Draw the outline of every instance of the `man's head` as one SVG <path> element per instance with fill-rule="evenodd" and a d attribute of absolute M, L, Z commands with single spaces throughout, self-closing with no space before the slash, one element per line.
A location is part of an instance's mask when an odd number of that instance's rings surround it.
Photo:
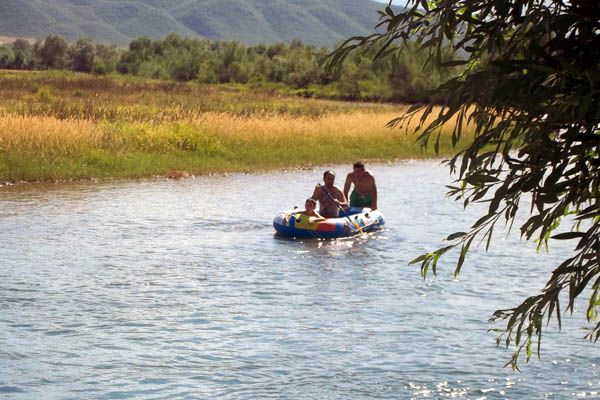
<path fill-rule="evenodd" d="M 324 172 L 323 179 L 325 186 L 332 187 L 335 181 L 335 172 L 331 170 L 328 170 Z"/>
<path fill-rule="evenodd" d="M 365 167 L 363 163 L 359 161 L 358 161 L 353 164 L 353 172 L 358 178 L 362 177 L 365 173 Z"/>
<path fill-rule="evenodd" d="M 308 213 L 313 212 L 315 209 L 317 204 L 316 200 L 312 198 L 308 198 L 305 202 L 305 208 Z"/>

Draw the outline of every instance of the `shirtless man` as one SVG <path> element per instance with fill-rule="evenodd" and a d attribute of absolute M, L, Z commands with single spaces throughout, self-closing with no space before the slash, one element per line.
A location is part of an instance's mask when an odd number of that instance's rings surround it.
<path fill-rule="evenodd" d="M 317 185 L 311 197 L 318 200 L 320 205 L 320 213 L 323 217 L 330 218 L 335 218 L 339 217 L 339 208 L 348 206 L 346 198 L 341 189 L 334 185 L 335 179 L 335 173 L 330 170 L 324 172 L 323 178 L 325 185 Z"/>
<path fill-rule="evenodd" d="M 359 161 L 353 164 L 353 172 L 348 174 L 344 186 L 344 196 L 347 198 L 351 185 L 355 186 L 349 198 L 350 202 L 350 207 L 359 207 L 361 208 L 368 207 L 373 210 L 377 210 L 377 190 L 374 176 L 372 175 L 370 171 L 366 171 L 363 163 Z"/>

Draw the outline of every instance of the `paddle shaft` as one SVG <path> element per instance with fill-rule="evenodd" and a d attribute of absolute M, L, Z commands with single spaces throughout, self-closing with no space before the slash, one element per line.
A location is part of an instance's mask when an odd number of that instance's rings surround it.
<path fill-rule="evenodd" d="M 321 189 L 338 207 L 343 214 L 348 220 L 352 224 L 354 225 L 361 234 L 365 234 L 364 233 L 361 228 L 357 223 L 353 221 L 343 208 L 332 196 L 322 185 L 318 184 L 318 185 Z"/>

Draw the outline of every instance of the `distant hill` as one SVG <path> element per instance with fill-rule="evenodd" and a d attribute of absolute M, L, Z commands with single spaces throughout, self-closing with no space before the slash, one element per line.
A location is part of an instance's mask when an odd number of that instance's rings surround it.
<path fill-rule="evenodd" d="M 172 32 L 186 36 L 228 40 L 237 39 L 246 44 L 267 43 L 300 39 L 305 43 L 332 47 L 337 42 L 354 35 L 363 35 L 372 32 L 378 20 L 377 10 L 383 9 L 385 4 L 368 0 L 148 0 L 0 0 L 0 36 L 45 38 L 49 34 L 57 34 L 70 40 L 88 36 L 97 41 L 126 45 L 133 39 L 142 36 L 158 38 Z"/>

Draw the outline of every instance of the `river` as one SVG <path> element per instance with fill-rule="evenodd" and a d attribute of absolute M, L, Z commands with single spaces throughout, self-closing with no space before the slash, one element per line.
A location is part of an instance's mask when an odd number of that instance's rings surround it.
<path fill-rule="evenodd" d="M 487 321 L 495 309 L 512 307 L 541 288 L 556 262 L 569 253 L 568 248 L 552 247 L 550 253 L 535 253 L 534 244 L 520 241 L 516 232 L 498 237 L 489 253 L 476 247 L 456 280 L 452 273 L 453 257 L 442 260 L 438 277 L 420 278 L 418 266 L 407 266 L 409 259 L 440 246 L 445 235 L 470 226 L 480 212 L 445 198 L 444 184 L 451 182 L 446 169 L 433 160 L 370 165 L 376 175 L 380 194 L 379 206 L 386 218 L 385 229 L 366 238 L 293 241 L 276 238 L 271 223 L 275 213 L 303 203 L 321 177 L 321 170 L 200 177 L 180 181 L 154 180 L 46 185 L 3 186 L 0 194 L 0 397 L 23 399 L 217 398 L 221 399 L 454 398 L 485 399 L 600 398 L 600 355 L 597 347 L 584 340 L 585 301 L 578 302 L 574 316 L 565 318 L 562 333 L 552 323 L 544 339 L 541 359 L 521 364 L 522 373 L 504 367 L 512 352 L 497 347 Z M 347 166 L 335 166 L 340 186 Z"/>

